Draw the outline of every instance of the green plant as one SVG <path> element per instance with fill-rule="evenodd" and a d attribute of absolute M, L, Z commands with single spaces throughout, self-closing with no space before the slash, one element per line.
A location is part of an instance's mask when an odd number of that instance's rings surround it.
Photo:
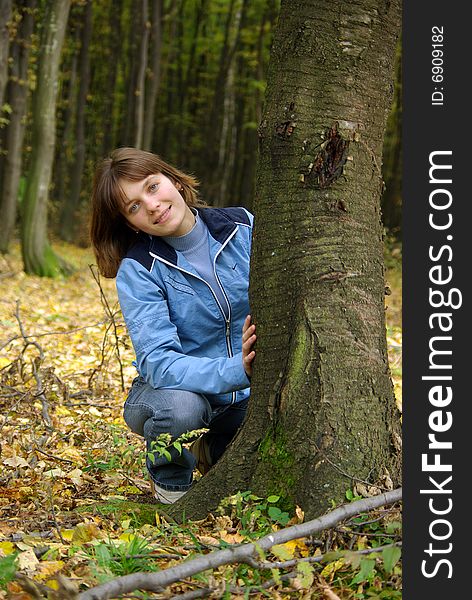
<path fill-rule="evenodd" d="M 127 438 L 124 428 L 119 425 L 104 423 L 100 423 L 91 425 L 92 430 L 101 436 L 100 448 L 94 448 L 93 453 L 89 450 L 86 457 L 87 464 L 83 470 L 87 472 L 98 472 L 113 471 L 125 467 L 128 473 L 137 468 L 137 457 L 141 454 L 141 450 L 137 449 Z"/>
<path fill-rule="evenodd" d="M 158 436 L 151 443 L 149 451 L 146 454 L 149 459 L 154 463 L 157 455 L 159 458 L 163 456 L 169 461 L 173 460 L 169 451 L 172 447 L 176 449 L 179 455 L 182 453 L 183 445 L 193 441 L 209 429 L 203 428 L 183 433 L 177 439 L 173 440 L 171 434 L 167 433 L 163 433 Z"/>
<path fill-rule="evenodd" d="M 0 589 L 6 590 L 7 584 L 14 579 L 17 568 L 16 560 L 19 552 L 15 552 L 0 559 Z"/>
<path fill-rule="evenodd" d="M 290 519 L 289 513 L 282 510 L 277 504 L 280 500 L 280 496 L 272 495 L 264 499 L 253 494 L 249 491 L 245 492 L 240 492 L 223 500 L 220 505 L 219 510 L 220 514 L 225 514 L 228 510 L 233 521 L 239 521 L 241 530 L 241 534 L 251 537 L 260 537 L 271 531 L 274 523 L 285 527 Z"/>
<path fill-rule="evenodd" d="M 106 580 L 113 576 L 118 576 L 125 575 L 141 571 L 152 571 L 159 570 L 152 557 L 153 549 L 145 539 L 135 536 L 128 542 L 118 543 L 114 541 L 101 542 L 86 549 L 87 553 L 91 559 L 91 566 L 99 580 Z"/>

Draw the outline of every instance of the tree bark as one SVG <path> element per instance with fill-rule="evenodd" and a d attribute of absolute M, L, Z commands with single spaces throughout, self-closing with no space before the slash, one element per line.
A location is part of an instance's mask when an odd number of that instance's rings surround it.
<path fill-rule="evenodd" d="M 31 37 L 33 30 L 34 20 L 32 12 L 36 4 L 36 0 L 24 0 L 18 7 L 22 9 L 22 20 L 19 27 L 17 39 L 13 42 L 11 50 L 12 62 L 11 78 L 8 87 L 8 101 L 12 110 L 5 136 L 5 145 L 6 155 L 4 159 L 2 175 L 2 184 L 0 200 L 0 212 L 2 216 L 2 232 L 0 236 L 0 253 L 7 253 L 15 226 L 17 214 L 19 185 L 22 167 L 22 153 L 25 128 L 24 123 L 27 108 L 28 90 L 28 67 Z"/>
<path fill-rule="evenodd" d="M 81 186 L 85 160 L 85 112 L 90 76 L 90 64 L 89 49 L 92 32 L 92 0 L 88 0 L 84 8 L 80 51 L 79 56 L 79 84 L 76 107 L 75 134 L 75 149 L 73 161 L 70 165 L 70 182 L 69 193 L 60 198 L 62 208 L 61 212 L 60 233 L 61 238 L 69 242 L 73 240 L 74 230 L 80 198 Z"/>
<path fill-rule="evenodd" d="M 42 276 L 54 276 L 60 273 L 64 266 L 51 250 L 47 237 L 47 206 L 54 154 L 55 138 L 55 112 L 58 87 L 58 69 L 71 0 L 51 0 L 48 4 L 40 51 L 37 82 L 33 100 L 33 114 L 32 151 L 23 206 L 21 241 L 25 272 Z"/>
<path fill-rule="evenodd" d="M 363 0 L 353 4 L 345 0 L 283 0 L 270 58 L 265 110 L 260 129 L 260 154 L 257 175 L 250 299 L 258 336 L 250 406 L 245 424 L 219 463 L 169 511 L 175 517 L 199 518 L 216 507 L 221 499 L 239 489 L 250 489 L 258 495 L 278 494 L 289 504 L 299 504 L 310 519 L 322 513 L 359 479 L 390 490 L 400 478 L 399 422 L 388 365 L 384 313 L 384 278 L 382 228 L 380 212 L 382 142 L 391 97 L 394 53 L 400 25 L 400 1 Z"/>
<path fill-rule="evenodd" d="M 151 151 L 153 137 L 156 102 L 160 85 L 161 65 L 162 31 L 162 0 L 153 0 L 152 5 L 151 47 L 151 67 L 149 75 L 149 82 L 146 88 L 146 105 L 144 117 L 143 150 Z"/>
<path fill-rule="evenodd" d="M 4 100 L 4 95 L 8 79 L 8 61 L 10 40 L 9 39 L 8 23 L 10 19 L 12 10 L 12 0 L 3 0 L 0 4 L 0 113 Z"/>

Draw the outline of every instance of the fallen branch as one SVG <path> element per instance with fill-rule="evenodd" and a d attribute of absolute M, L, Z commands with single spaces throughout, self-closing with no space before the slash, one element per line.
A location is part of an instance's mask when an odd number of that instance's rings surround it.
<path fill-rule="evenodd" d="M 102 362 L 100 366 L 93 371 L 99 370 L 104 361 L 105 345 L 109 329 L 113 327 L 113 333 L 115 342 L 114 347 L 115 353 L 118 361 L 120 374 L 121 386 L 123 392 L 125 389 L 125 384 L 123 366 L 120 351 L 120 342 L 118 332 L 118 327 L 115 316 L 121 311 L 113 311 L 111 308 L 105 293 L 101 284 L 100 275 L 99 271 L 94 269 L 94 265 L 89 265 L 90 270 L 95 281 L 99 289 L 101 302 L 105 312 L 109 320 L 109 324 L 106 330 L 102 346 Z M 93 377 L 94 373 L 93 372 L 89 380 L 89 386 Z"/>
<path fill-rule="evenodd" d="M 44 422 L 49 429 L 53 428 L 51 419 L 49 413 L 49 405 L 44 393 L 44 389 L 40 373 L 40 369 L 45 357 L 43 349 L 36 341 L 29 340 L 24 328 L 20 315 L 19 300 L 17 300 L 16 305 L 15 316 L 17 320 L 21 335 L 25 343 L 22 351 L 22 355 L 24 354 L 28 346 L 32 345 L 38 350 L 39 356 L 32 360 L 32 367 L 33 375 L 35 379 L 37 387 L 37 392 L 36 397 L 40 398 L 42 409 L 42 417 Z"/>
<path fill-rule="evenodd" d="M 137 590 L 160 591 L 165 587 L 188 577 L 209 569 L 214 569 L 225 564 L 240 563 L 254 564 L 259 556 L 259 550 L 267 551 L 277 544 L 282 544 L 294 539 L 307 537 L 326 529 L 332 528 L 342 521 L 360 512 L 364 512 L 395 503 L 402 499 L 402 489 L 400 488 L 386 493 L 356 501 L 338 508 L 325 515 L 313 520 L 277 531 L 263 537 L 256 543 L 248 543 L 219 551 L 213 552 L 162 571 L 151 573 L 137 573 L 120 577 L 85 591 L 79 595 L 79 600 L 105 600 Z"/>

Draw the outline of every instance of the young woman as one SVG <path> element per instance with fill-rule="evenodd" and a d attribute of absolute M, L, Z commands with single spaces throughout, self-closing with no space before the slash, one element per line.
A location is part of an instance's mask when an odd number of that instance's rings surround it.
<path fill-rule="evenodd" d="M 115 277 L 121 309 L 135 350 L 138 376 L 134 381 L 124 407 L 124 418 L 130 428 L 145 438 L 148 449 L 159 434 L 168 433 L 175 439 L 183 433 L 205 427 L 210 430 L 192 446 L 192 451 L 171 449 L 171 460 L 155 455 L 147 464 L 155 497 L 163 503 L 173 503 L 191 487 L 195 465 L 204 473 L 219 459 L 242 423 L 246 411 L 256 335 L 249 313 L 248 296 L 249 266 L 253 216 L 243 208 L 209 208 L 197 198 L 195 179 L 166 163 L 156 155 L 132 148 L 119 148 L 98 166 L 93 183 L 91 237 L 100 273 L 107 277 Z"/>

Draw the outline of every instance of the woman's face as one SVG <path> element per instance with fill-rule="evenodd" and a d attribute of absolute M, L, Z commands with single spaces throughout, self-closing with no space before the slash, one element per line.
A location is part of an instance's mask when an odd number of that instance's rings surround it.
<path fill-rule="evenodd" d="M 195 217 L 179 191 L 181 187 L 180 183 L 175 184 L 167 177 L 158 172 L 139 181 L 132 181 L 121 179 L 119 183 L 127 199 L 120 210 L 132 228 L 156 236 L 171 236 L 175 237 L 184 235 L 191 230 L 195 222 Z"/>

